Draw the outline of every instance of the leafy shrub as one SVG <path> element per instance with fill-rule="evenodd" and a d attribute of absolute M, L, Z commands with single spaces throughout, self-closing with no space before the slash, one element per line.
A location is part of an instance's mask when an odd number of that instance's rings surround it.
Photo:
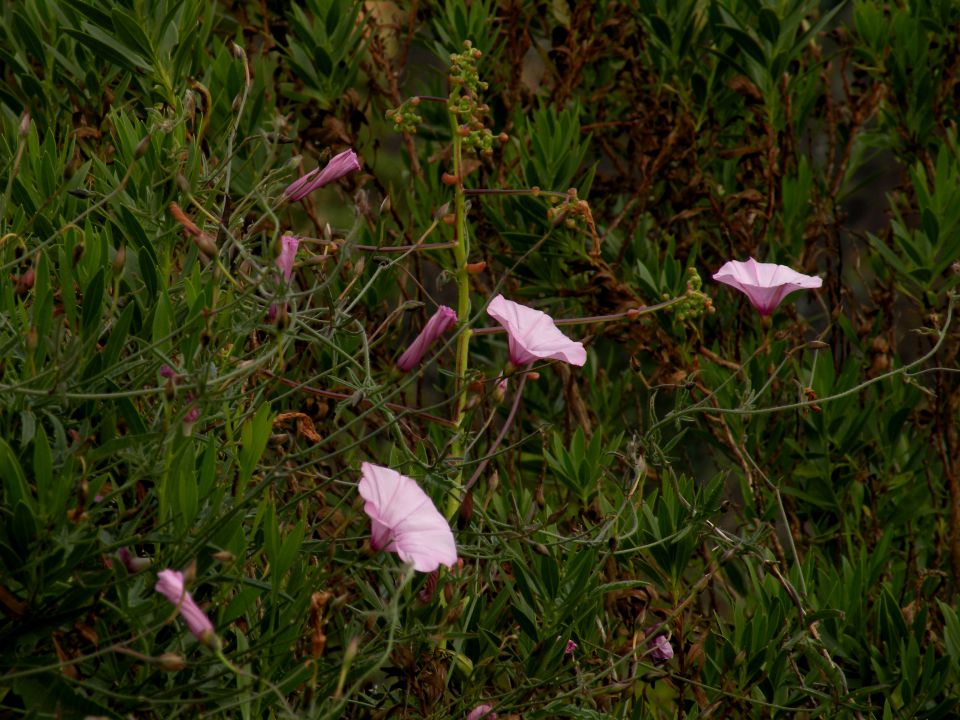
<path fill-rule="evenodd" d="M 952 2 L 670 1 L 571 3 L 394 3 L 27 0 L 4 5 L 0 33 L 0 481 L 0 708 L 10 717 L 462 717 L 485 703 L 502 717 L 954 717 L 960 695 L 960 394 L 955 306 L 959 279 L 957 102 L 960 10 Z M 363 461 L 402 471 L 450 521 L 460 558 L 454 566 L 419 574 L 375 541 L 356 486 Z M 824 280 L 762 318 L 740 292 L 708 280 L 726 261 L 753 256 Z M 567 338 L 586 347 L 583 367 L 552 345 L 511 366 L 521 340 L 545 341 L 541 323 L 508 339 L 485 308 L 497 294 L 552 315 Z M 284 189 L 350 147 L 362 165 L 292 203 Z M 397 359 L 441 304 L 457 315 L 456 327 L 430 330 L 410 373 L 395 369 Z"/>

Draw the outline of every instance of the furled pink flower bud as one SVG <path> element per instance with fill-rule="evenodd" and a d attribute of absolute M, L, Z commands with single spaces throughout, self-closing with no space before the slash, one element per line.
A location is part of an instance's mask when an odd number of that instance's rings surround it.
<path fill-rule="evenodd" d="M 159 572 L 155 590 L 161 594 L 170 602 L 174 604 L 193 635 L 202 642 L 209 643 L 215 636 L 214 628 L 210 620 L 197 605 L 185 588 L 183 574 L 178 571 L 167 569 Z"/>
<path fill-rule="evenodd" d="M 576 642 L 571 639 L 567 641 L 564 652 L 566 654 L 572 654 L 576 650 L 578 646 Z"/>
<path fill-rule="evenodd" d="M 351 148 L 332 158 L 323 169 L 317 168 L 290 184 L 284 192 L 284 198 L 289 201 L 299 201 L 314 191 L 352 172 L 357 171 L 361 167 L 356 154 Z"/>
<path fill-rule="evenodd" d="M 439 337 L 456 324 L 457 316 L 454 310 L 446 306 L 439 306 L 436 312 L 432 315 L 416 338 L 396 362 L 397 368 L 404 372 L 408 372 L 419 364 L 430 347 Z"/>
<path fill-rule="evenodd" d="M 160 369 L 160 376 L 169 379 L 174 378 L 176 374 L 174 370 L 171 366 L 167 364 L 163 364 Z"/>
<path fill-rule="evenodd" d="M 276 264 L 281 271 L 286 282 L 289 282 L 292 276 L 297 252 L 300 241 L 300 237 L 289 235 L 284 235 L 281 239 L 281 251 L 276 260 Z"/>

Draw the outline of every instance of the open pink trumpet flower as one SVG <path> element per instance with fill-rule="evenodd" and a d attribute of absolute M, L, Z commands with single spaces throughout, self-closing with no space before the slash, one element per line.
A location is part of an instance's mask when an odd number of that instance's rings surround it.
<path fill-rule="evenodd" d="M 543 312 L 505 299 L 502 295 L 498 295 L 488 304 L 487 313 L 501 324 L 507 330 L 510 361 L 514 365 L 520 367 L 529 365 L 538 360 L 558 360 L 582 367 L 586 361 L 586 352 L 582 343 L 571 340 L 558 329 L 550 316 Z"/>
<path fill-rule="evenodd" d="M 433 502 L 414 480 L 386 467 L 364 462 L 361 466 L 361 478 L 358 490 L 365 501 L 364 510 L 371 519 L 372 525 L 371 546 L 376 550 L 384 549 L 396 553 L 402 561 L 412 563 L 416 571 L 433 572 L 442 564 L 450 568 L 457 563 L 457 551 L 453 535 L 448 523 L 435 506 Z"/>
<path fill-rule="evenodd" d="M 333 157 L 323 169 L 317 168 L 290 184 L 284 192 L 284 198 L 289 201 L 299 201 L 314 191 L 357 170 L 361 167 L 356 154 L 351 148 Z"/>
<path fill-rule="evenodd" d="M 446 306 L 441 305 L 429 319 L 419 334 L 397 361 L 396 367 L 404 372 L 408 372 L 420 363 L 430 347 L 435 341 L 457 323 L 457 316 L 454 310 Z"/>
<path fill-rule="evenodd" d="M 284 235 L 281 239 L 281 251 L 279 255 L 276 259 L 276 265 L 281 271 L 285 281 L 289 283 L 292 276 L 300 238 L 292 235 Z"/>
<path fill-rule="evenodd" d="M 822 278 L 799 273 L 786 266 L 770 263 L 760 263 L 751 257 L 748 261 L 728 261 L 713 275 L 713 279 L 736 288 L 743 292 L 762 316 L 770 315 L 787 295 L 796 290 L 821 288 Z"/>
<path fill-rule="evenodd" d="M 184 578 L 181 572 L 169 569 L 159 571 L 155 590 L 161 594 L 171 603 L 176 606 L 191 633 L 199 640 L 207 643 L 214 635 L 214 628 L 210 620 L 197 605 L 190 594 L 185 589 Z"/>

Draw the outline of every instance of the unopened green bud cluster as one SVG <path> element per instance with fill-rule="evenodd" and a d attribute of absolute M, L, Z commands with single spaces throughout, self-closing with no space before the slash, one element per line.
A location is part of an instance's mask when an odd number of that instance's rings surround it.
<path fill-rule="evenodd" d="M 473 47 L 469 40 L 464 42 L 464 52 L 450 54 L 451 65 L 448 77 L 450 91 L 448 103 L 449 111 L 457 118 L 458 132 L 462 138 L 462 147 L 473 149 L 487 155 L 492 154 L 495 135 L 484 125 L 482 117 L 490 108 L 479 101 L 479 92 L 488 89 L 488 83 L 480 80 L 476 62 L 482 55 L 481 51 Z M 495 136 L 502 141 L 506 140 L 505 136 Z"/>
<path fill-rule="evenodd" d="M 689 276 L 684 294 L 678 302 L 670 308 L 678 320 L 683 321 L 694 319 L 706 313 L 711 313 L 715 311 L 712 301 L 702 290 L 702 281 L 696 270 L 692 267 L 687 270 Z M 665 295 L 664 300 L 670 297 Z"/>
<path fill-rule="evenodd" d="M 421 101 L 419 97 L 413 97 L 403 102 L 399 107 L 389 109 L 386 113 L 386 118 L 394 123 L 394 130 L 398 132 L 403 132 L 416 133 L 417 126 L 422 122 L 423 118 L 415 111 Z"/>

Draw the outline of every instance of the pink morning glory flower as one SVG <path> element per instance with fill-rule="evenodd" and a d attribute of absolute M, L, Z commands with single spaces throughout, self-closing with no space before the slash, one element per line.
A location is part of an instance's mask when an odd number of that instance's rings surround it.
<path fill-rule="evenodd" d="M 419 334 L 397 361 L 396 367 L 404 372 L 408 372 L 420 363 L 430 346 L 447 331 L 456 324 L 457 316 L 454 310 L 446 306 L 441 305 L 429 319 Z"/>
<path fill-rule="evenodd" d="M 488 704 L 480 704 L 467 715 L 466 720 L 497 720 L 497 714 L 493 712 L 493 707 Z"/>
<path fill-rule="evenodd" d="M 802 289 L 815 289 L 821 287 L 823 281 L 820 277 L 801 274 L 786 266 L 770 263 L 760 263 L 751 257 L 748 261 L 728 261 L 713 275 L 713 279 L 736 288 L 743 292 L 763 317 L 772 314 L 783 299 L 791 292 Z"/>
<path fill-rule="evenodd" d="M 289 283 L 292 276 L 297 252 L 300 241 L 300 237 L 289 235 L 284 235 L 281 239 L 281 251 L 279 255 L 276 259 L 276 265 L 281 271 L 285 281 Z"/>
<path fill-rule="evenodd" d="M 414 480 L 388 468 L 365 462 L 361 466 L 361 478 L 358 490 L 365 501 L 364 510 L 371 519 L 372 525 L 371 546 L 376 550 L 384 549 L 396 553 L 402 561 L 412 563 L 416 571 L 433 572 L 442 564 L 450 568 L 457 562 L 457 553 L 453 534 L 446 520 L 437 509 L 433 502 Z"/>
<path fill-rule="evenodd" d="M 510 361 L 515 366 L 527 366 L 540 359 L 549 359 L 558 360 L 582 367 L 586 360 L 586 352 L 581 343 L 570 340 L 558 329 L 550 316 L 538 310 L 507 300 L 502 295 L 498 295 L 488 304 L 487 313 L 501 324 L 507 330 Z"/>
<path fill-rule="evenodd" d="M 185 589 L 183 574 L 178 571 L 167 569 L 159 572 L 155 590 L 161 594 L 170 602 L 175 605 L 193 635 L 202 642 L 207 642 L 214 634 L 214 628 L 210 620 L 197 605 L 191 596 Z"/>
<path fill-rule="evenodd" d="M 323 169 L 317 168 L 290 184 L 284 192 L 284 198 L 289 201 L 299 201 L 314 191 L 357 170 L 361 167 L 356 154 L 351 148 L 333 157 Z"/>

